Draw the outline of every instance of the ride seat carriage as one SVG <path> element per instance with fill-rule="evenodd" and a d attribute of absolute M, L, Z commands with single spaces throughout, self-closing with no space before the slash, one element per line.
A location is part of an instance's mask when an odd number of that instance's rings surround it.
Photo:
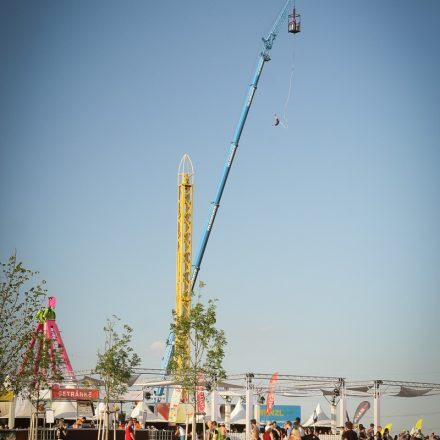
<path fill-rule="evenodd" d="M 301 18 L 300 14 L 297 14 L 295 9 L 294 9 L 292 14 L 289 15 L 288 20 L 288 32 L 291 33 L 295 34 L 300 32 L 301 30 Z"/>

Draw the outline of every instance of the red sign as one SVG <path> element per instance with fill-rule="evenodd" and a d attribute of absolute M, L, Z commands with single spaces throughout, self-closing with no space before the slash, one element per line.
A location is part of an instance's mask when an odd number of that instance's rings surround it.
<path fill-rule="evenodd" d="M 269 415 L 272 410 L 274 406 L 274 397 L 275 385 L 278 379 L 278 377 L 279 373 L 277 372 L 272 375 L 272 376 L 269 382 L 269 390 L 267 398 L 266 411 L 266 415 Z"/>
<path fill-rule="evenodd" d="M 99 400 L 99 389 L 71 389 L 53 388 L 52 391 L 52 399 L 55 400 Z"/>

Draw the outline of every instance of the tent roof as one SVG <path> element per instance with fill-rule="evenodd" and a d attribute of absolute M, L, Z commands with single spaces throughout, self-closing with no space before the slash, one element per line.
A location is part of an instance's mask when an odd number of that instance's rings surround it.
<path fill-rule="evenodd" d="M 314 411 L 303 425 L 304 427 L 315 426 L 320 427 L 324 427 L 331 426 L 331 421 L 321 408 L 320 403 L 318 403 Z M 316 419 L 316 422 L 313 420 Z"/>

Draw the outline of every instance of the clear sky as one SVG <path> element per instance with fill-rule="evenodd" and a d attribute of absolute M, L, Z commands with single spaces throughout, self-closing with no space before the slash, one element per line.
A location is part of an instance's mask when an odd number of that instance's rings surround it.
<path fill-rule="evenodd" d="M 225 363 L 228 371 L 329 375 L 358 379 L 395 379 L 440 382 L 439 308 L 440 266 L 439 200 L 440 130 L 440 3 L 436 0 L 297 0 L 303 19 L 303 32 L 294 38 L 283 27 L 262 76 L 199 277 L 207 283 L 204 296 L 219 298 L 219 324 L 227 332 L 228 344 Z M 2 204 L 0 257 L 5 260 L 14 248 L 28 267 L 39 271 L 58 300 L 58 322 L 75 369 L 93 367 L 104 338 L 102 328 L 106 318 L 115 313 L 135 329 L 134 344 L 146 367 L 160 367 L 161 347 L 167 335 L 175 291 L 176 203 L 177 168 L 182 155 L 189 152 L 196 169 L 194 241 L 196 249 L 261 45 L 260 37 L 268 31 L 284 1 L 243 0 L 203 1 L 38 1 L 4 0 L 0 4 L 0 195 Z M 386 399 L 384 415 L 405 414 L 391 419 L 396 428 L 409 427 L 424 413 L 426 428 L 440 430 L 440 401 L 437 397 L 410 400 Z M 282 113 L 293 65 L 292 95 L 287 110 L 289 128 L 271 126 L 274 112 Z M 305 417 L 318 400 L 302 401 Z M 349 402 L 350 413 L 359 401 Z"/>

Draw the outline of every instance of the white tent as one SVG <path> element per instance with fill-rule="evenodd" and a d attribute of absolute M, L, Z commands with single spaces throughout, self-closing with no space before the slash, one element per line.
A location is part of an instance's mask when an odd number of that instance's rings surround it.
<path fill-rule="evenodd" d="M 145 412 L 148 421 L 157 419 L 159 418 L 149 409 L 148 405 L 147 405 L 142 402 L 138 402 L 135 408 L 132 410 L 131 415 L 132 418 L 136 418 L 142 421 L 143 417 L 143 413 Z M 162 420 L 159 419 L 161 422 Z"/>
<path fill-rule="evenodd" d="M 32 412 L 32 406 L 31 402 L 27 399 L 24 399 L 20 397 L 19 396 L 16 400 L 15 405 L 15 418 L 25 418 L 30 417 L 30 416 Z"/>
<path fill-rule="evenodd" d="M 303 425 L 305 427 L 314 427 L 312 426 L 321 427 L 330 427 L 331 425 L 331 421 L 322 409 L 319 403 L 318 403 L 315 410 L 314 411 Z"/>
<path fill-rule="evenodd" d="M 245 424 L 246 420 L 246 415 L 245 408 L 242 404 L 241 399 L 239 398 L 237 403 L 230 416 L 230 423 L 235 424 Z"/>
<path fill-rule="evenodd" d="M 52 404 L 52 408 L 54 411 L 54 417 L 58 419 L 58 418 L 71 419 L 76 419 L 78 416 L 83 414 L 78 414 L 77 410 L 77 406 L 76 402 L 68 401 L 62 401 L 58 402 L 54 401 Z"/>

